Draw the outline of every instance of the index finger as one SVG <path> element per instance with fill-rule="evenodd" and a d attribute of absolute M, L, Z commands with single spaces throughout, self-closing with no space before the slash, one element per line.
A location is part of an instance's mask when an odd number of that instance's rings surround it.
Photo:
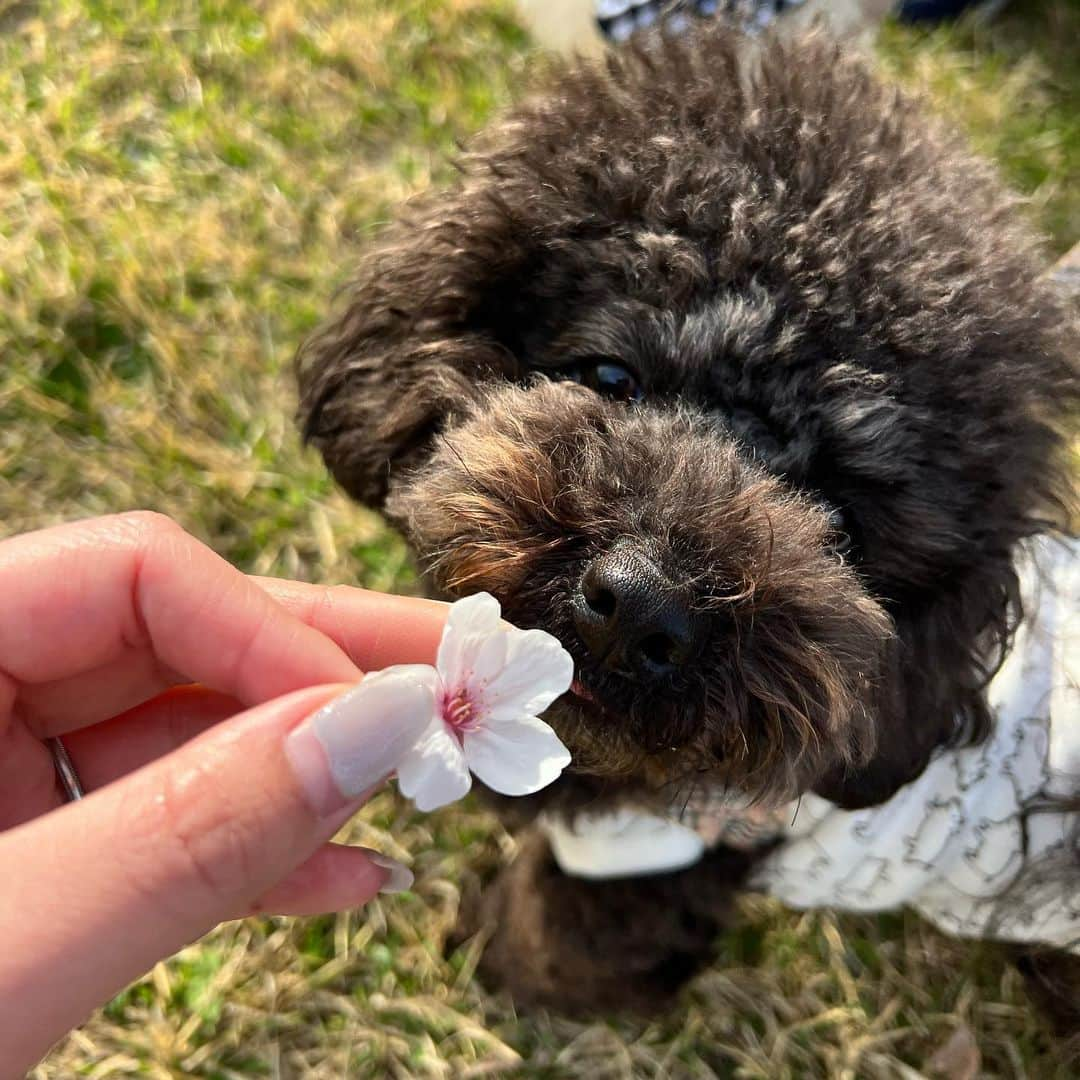
<path fill-rule="evenodd" d="M 134 513 L 90 520 L 19 536 L 0 543 L 0 685 L 0 701 L 10 701 L 25 689 L 60 684 L 90 673 L 121 669 L 128 659 L 150 652 L 160 667 L 253 705 L 317 683 L 356 681 L 362 674 L 333 640 L 279 606 L 265 590 L 166 518 L 152 514 Z"/>
<path fill-rule="evenodd" d="M 434 663 L 450 604 L 440 601 L 382 593 L 346 585 L 322 586 L 275 578 L 252 577 L 280 605 L 307 624 L 335 641 L 362 671 L 379 670 L 392 664 Z"/>

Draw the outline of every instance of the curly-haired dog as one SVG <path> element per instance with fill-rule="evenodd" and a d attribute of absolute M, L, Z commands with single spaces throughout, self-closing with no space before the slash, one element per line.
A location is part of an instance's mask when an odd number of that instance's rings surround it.
<path fill-rule="evenodd" d="M 765 882 L 791 902 L 871 907 L 911 901 L 933 916 L 934 889 L 1029 897 L 1002 923 L 974 901 L 951 929 L 1067 945 L 1080 927 L 1064 909 L 1080 878 L 1067 864 L 1073 823 L 1047 773 L 1078 748 L 1048 750 L 1049 694 L 1028 693 L 1031 715 L 987 694 L 1022 624 L 1027 665 L 1046 644 L 1022 610 L 1019 553 L 1026 542 L 1066 527 L 1070 494 L 1061 430 L 1077 395 L 1065 310 L 1039 278 L 1039 254 L 989 168 L 824 40 L 768 44 L 749 71 L 743 41 L 714 32 L 686 44 L 655 37 L 598 66 L 569 65 L 543 94 L 509 114 L 464 159 L 458 185 L 423 202 L 369 254 L 341 312 L 306 344 L 298 357 L 305 430 L 344 488 L 401 526 L 442 596 L 490 590 L 515 624 L 552 631 L 574 655 L 579 678 L 547 716 L 574 754 L 573 770 L 544 795 L 503 807 L 525 830 L 519 856 L 487 897 L 485 912 L 499 922 L 486 953 L 486 967 L 520 996 L 572 1007 L 657 1004 L 705 962 L 734 887 Z M 968 795 L 987 778 L 1016 780 L 982 803 Z M 904 834 L 880 829 L 906 797 Z M 1065 953 L 1032 969 L 1045 982 Z M 670 822 L 693 809 L 697 833 Z M 735 814 L 725 802 L 734 793 L 753 806 Z M 1042 882 L 1033 902 L 1023 876 Z"/>

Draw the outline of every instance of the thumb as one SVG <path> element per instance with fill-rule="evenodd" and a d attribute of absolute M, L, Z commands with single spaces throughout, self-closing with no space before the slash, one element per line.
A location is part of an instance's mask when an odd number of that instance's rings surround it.
<path fill-rule="evenodd" d="M 7 942 L 0 970 L 0 999 L 7 1004 L 0 1032 L 0 1061 L 33 1063 L 58 1037 L 155 962 L 253 904 L 315 854 L 417 740 L 432 717 L 432 689 L 409 668 L 370 675 L 357 686 L 310 687 L 241 713 L 159 760 L 84 798 L 1 835 L 0 940 Z"/>

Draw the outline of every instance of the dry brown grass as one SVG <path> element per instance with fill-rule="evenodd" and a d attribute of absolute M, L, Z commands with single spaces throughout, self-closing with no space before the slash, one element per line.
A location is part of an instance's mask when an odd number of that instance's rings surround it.
<path fill-rule="evenodd" d="M 320 464 L 296 445 L 287 366 L 295 345 L 318 317 L 365 235 L 404 196 L 444 174 L 445 155 L 520 83 L 528 45 L 503 6 L 472 0 L 288 0 L 265 3 L 129 0 L 35 3 L 0 1 L 0 505 L 8 533 L 76 516 L 142 506 L 166 511 L 246 570 L 386 588 L 412 587 L 404 549 L 378 519 L 335 494 Z M 511 857 L 513 841 L 471 803 L 422 818 L 386 793 L 365 810 L 352 835 L 411 861 L 418 877 L 411 893 L 331 918 L 251 921 L 224 926 L 133 985 L 55 1050 L 34 1077 L 480 1077 L 912 1077 L 933 1075 L 932 1056 L 951 1044 L 950 1076 L 974 1065 L 969 1042 L 977 1043 L 982 1077 L 1066 1076 L 1013 973 L 991 949 L 953 944 L 906 915 L 864 920 L 785 913 L 774 904 L 748 898 L 743 928 L 724 939 L 722 961 L 695 983 L 679 1009 L 650 1023 L 614 1017 L 586 1025 L 545 1013 L 519 1016 L 503 997 L 487 995 L 473 979 L 479 941 L 445 959 L 441 947 L 462 893 Z M 1064 248 L 1080 197 L 1064 183 L 1074 160 L 1066 99 L 1041 66 L 1046 49 L 968 40 L 956 37 L 891 36 L 888 57 L 906 75 L 963 87 L 978 138 L 1012 131 L 1002 156 L 1030 164 L 1039 212 Z M 1036 86 L 1047 121 L 1035 131 L 1023 94 Z"/>

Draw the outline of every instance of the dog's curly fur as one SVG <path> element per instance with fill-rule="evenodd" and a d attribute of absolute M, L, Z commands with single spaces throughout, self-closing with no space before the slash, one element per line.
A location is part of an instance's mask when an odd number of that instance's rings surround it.
<path fill-rule="evenodd" d="M 298 357 L 304 429 L 345 489 L 400 524 L 442 595 L 492 591 L 513 623 L 550 629 L 572 652 L 588 698 L 566 696 L 547 715 L 574 753 L 574 772 L 523 810 L 617 798 L 672 799 L 705 779 L 775 797 L 815 791 L 847 809 L 877 804 L 920 773 L 937 747 L 984 739 L 992 723 L 983 694 L 1021 616 L 1012 554 L 1019 540 L 1066 524 L 1070 489 L 1061 430 L 1078 393 L 1063 309 L 1040 277 L 1040 253 L 990 168 L 822 37 L 768 43 L 751 65 L 742 40 L 716 30 L 685 42 L 652 37 L 599 65 L 573 64 L 488 132 L 462 160 L 458 185 L 419 202 L 367 257 L 341 311 L 306 343 Z M 521 995 L 581 1005 L 655 997 L 706 960 L 722 902 L 705 912 L 701 900 L 732 886 L 734 854 L 723 852 L 671 881 L 622 884 L 616 920 L 599 887 L 561 877 L 533 838 L 489 907 L 506 909 L 489 961 Z M 683 670 L 645 685 L 599 667 L 575 634 L 569 601 L 589 560 L 630 539 L 647 549 L 668 583 L 710 628 L 705 652 Z M 629 406 L 564 378 L 597 358 L 612 359 L 637 375 L 644 399 Z M 654 976 L 620 966 L 647 954 Z"/>

